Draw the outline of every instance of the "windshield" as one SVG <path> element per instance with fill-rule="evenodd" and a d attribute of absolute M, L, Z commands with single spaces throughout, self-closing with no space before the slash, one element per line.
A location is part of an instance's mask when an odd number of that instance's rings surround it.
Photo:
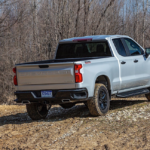
<path fill-rule="evenodd" d="M 84 43 L 86 42 L 82 43 L 74 43 L 60 44 L 58 47 L 56 58 L 56 59 L 71 58 L 76 58 L 93 57 L 110 56 L 112 56 L 107 42 L 105 41 L 101 42 L 94 42 Z"/>

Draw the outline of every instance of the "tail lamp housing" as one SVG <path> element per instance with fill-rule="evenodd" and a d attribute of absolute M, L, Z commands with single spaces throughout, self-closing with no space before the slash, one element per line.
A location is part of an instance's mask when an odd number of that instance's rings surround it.
<path fill-rule="evenodd" d="M 16 68 L 13 68 L 13 71 L 16 75 Z"/>
<path fill-rule="evenodd" d="M 18 85 L 17 80 L 16 72 L 16 68 L 13 68 L 13 72 L 15 73 L 13 80 L 15 86 L 17 86 Z"/>
<path fill-rule="evenodd" d="M 77 83 L 81 83 L 83 81 L 83 77 L 81 72 L 79 71 L 82 69 L 82 65 L 80 64 L 76 64 L 75 66 L 74 64 L 75 74 L 75 82 Z"/>

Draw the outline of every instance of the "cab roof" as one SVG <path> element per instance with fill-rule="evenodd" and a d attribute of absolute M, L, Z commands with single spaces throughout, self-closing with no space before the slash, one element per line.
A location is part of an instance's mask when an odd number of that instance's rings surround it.
<path fill-rule="evenodd" d="M 91 41 L 102 40 L 107 40 L 111 38 L 116 38 L 127 37 L 129 36 L 123 35 L 91 35 L 91 36 L 77 37 L 70 38 L 61 40 L 60 42 L 71 42 L 75 40 L 91 39 L 93 40 Z"/>

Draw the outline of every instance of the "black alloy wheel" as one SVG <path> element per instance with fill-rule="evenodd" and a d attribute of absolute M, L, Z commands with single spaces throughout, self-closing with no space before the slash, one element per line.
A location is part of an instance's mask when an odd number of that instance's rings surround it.
<path fill-rule="evenodd" d="M 105 110 L 107 107 L 107 94 L 105 90 L 101 90 L 99 96 L 99 107 L 102 109 L 100 110 Z"/>

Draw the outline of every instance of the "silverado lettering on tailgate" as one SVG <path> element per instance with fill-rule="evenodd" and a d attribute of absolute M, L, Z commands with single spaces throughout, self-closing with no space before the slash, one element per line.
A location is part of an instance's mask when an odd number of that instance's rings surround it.
<path fill-rule="evenodd" d="M 65 70 L 61 71 L 45 71 L 31 72 L 19 72 L 18 75 L 23 77 L 24 76 L 41 76 L 54 75 L 62 75 L 71 74 L 71 70 Z"/>

